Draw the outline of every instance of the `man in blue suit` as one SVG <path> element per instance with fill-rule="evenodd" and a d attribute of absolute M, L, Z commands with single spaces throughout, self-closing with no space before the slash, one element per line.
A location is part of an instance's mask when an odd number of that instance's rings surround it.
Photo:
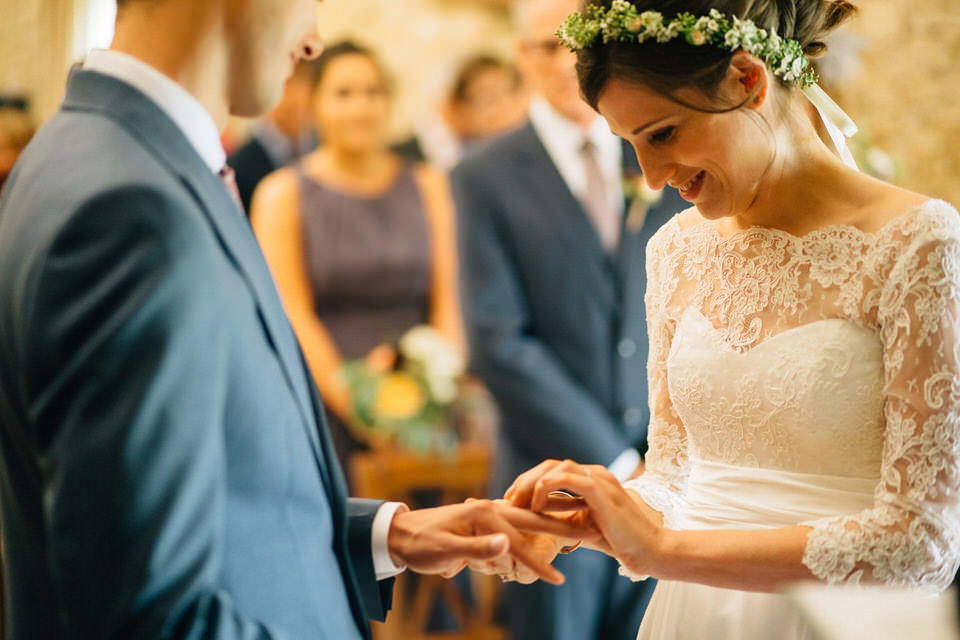
<path fill-rule="evenodd" d="M 622 481 L 641 471 L 648 419 L 646 374 L 645 245 L 656 230 L 685 205 L 677 193 L 668 188 L 653 207 L 635 201 L 632 209 L 624 202 L 623 169 L 635 157 L 580 98 L 572 57 L 553 34 L 565 17 L 577 9 L 577 0 L 520 0 L 516 5 L 519 36 L 518 62 L 535 94 L 528 126 L 504 137 L 464 161 L 452 174 L 460 223 L 465 305 L 474 370 L 486 381 L 498 403 L 502 419 L 497 456 L 495 485 L 501 492 L 520 473 L 548 458 L 607 465 Z M 568 579 L 563 587 L 507 585 L 504 608 L 513 637 L 546 640 L 632 640 L 652 591 L 652 583 L 632 583 L 617 575 L 617 562 L 587 551 L 558 559 Z"/>
<path fill-rule="evenodd" d="M 557 527 L 536 515 L 484 501 L 420 511 L 346 497 L 342 475 L 333 457 L 320 403 L 265 263 L 242 213 L 220 177 L 229 178 L 217 132 L 230 113 L 250 117 L 268 111 L 297 61 L 318 54 L 315 0 L 120 0 L 116 36 L 110 51 L 95 52 L 71 75 L 64 104 L 20 159 L 0 200 L 0 478 L 8 638 L 235 638 L 346 639 L 369 637 L 368 619 L 382 619 L 390 605 L 391 576 L 404 569 L 452 575 L 471 559 L 512 557 L 555 583 L 563 577 L 528 551 L 517 528 Z"/>

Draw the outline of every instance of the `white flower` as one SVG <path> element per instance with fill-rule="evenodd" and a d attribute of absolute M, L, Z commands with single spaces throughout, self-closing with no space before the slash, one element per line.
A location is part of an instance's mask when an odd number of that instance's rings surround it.
<path fill-rule="evenodd" d="M 653 11 L 645 11 L 640 16 L 641 21 L 646 29 L 651 32 L 658 31 L 663 27 L 663 16 L 659 12 Z"/>
<path fill-rule="evenodd" d="M 448 404 L 452 402 L 456 399 L 458 390 L 455 380 L 453 378 L 442 376 L 427 376 L 426 381 L 430 391 L 431 395 L 436 402 L 442 404 Z"/>
<path fill-rule="evenodd" d="M 739 28 L 735 26 L 726 33 L 724 39 L 725 46 L 730 49 L 737 49 L 741 47 L 742 43 L 742 34 Z"/>
<path fill-rule="evenodd" d="M 799 77 L 803 74 L 806 69 L 807 65 L 807 61 L 804 56 L 800 56 L 793 60 L 792 67 L 792 72 L 795 77 Z"/>
<path fill-rule="evenodd" d="M 716 19 L 709 17 L 700 17 L 695 24 L 694 29 L 709 35 L 712 35 L 716 33 L 720 30 L 720 26 Z"/>
<path fill-rule="evenodd" d="M 657 33 L 657 42 L 662 43 L 667 42 L 675 38 L 680 34 L 681 26 L 677 21 L 673 21 Z"/>
<path fill-rule="evenodd" d="M 464 359 L 452 345 L 438 331 L 428 326 L 419 326 L 411 329 L 401 338 L 398 344 L 400 350 L 406 358 L 418 362 L 423 368 L 428 381 L 432 378 L 444 378 L 453 379 L 463 374 L 465 367 Z"/>

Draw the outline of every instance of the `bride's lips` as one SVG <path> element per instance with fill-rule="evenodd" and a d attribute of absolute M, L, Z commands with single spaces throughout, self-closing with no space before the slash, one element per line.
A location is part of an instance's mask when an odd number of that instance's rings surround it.
<path fill-rule="evenodd" d="M 701 171 L 686 182 L 677 187 L 679 194 L 686 200 L 690 202 L 694 201 L 700 193 L 704 184 L 706 175 L 705 171 Z"/>

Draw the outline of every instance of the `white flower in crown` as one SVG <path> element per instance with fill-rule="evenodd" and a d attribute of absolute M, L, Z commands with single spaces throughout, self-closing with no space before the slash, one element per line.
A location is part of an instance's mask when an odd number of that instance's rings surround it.
<path fill-rule="evenodd" d="M 705 16 L 700 18 L 699 18 L 695 24 L 695 30 L 703 33 L 708 36 L 712 36 L 720 31 L 720 25 L 716 19 L 710 16 Z"/>
<path fill-rule="evenodd" d="M 582 13 L 576 13 L 569 16 L 557 34 L 568 47 L 575 51 L 591 46 L 601 34 L 604 44 L 611 41 L 643 43 L 654 37 L 658 43 L 666 43 L 683 35 L 687 42 L 695 46 L 709 44 L 732 51 L 743 49 L 761 59 L 775 75 L 802 88 L 809 87 L 817 82 L 817 75 L 810 65 L 798 41 L 784 39 L 775 32 L 760 28 L 749 19 L 741 19 L 736 16 L 728 17 L 713 7 L 707 16 L 696 17 L 688 13 L 680 13 L 672 20 L 666 21 L 660 12 L 646 11 L 639 13 L 634 5 L 626 0 L 613 0 L 609 9 L 604 9 L 598 5 L 591 5 Z"/>
<path fill-rule="evenodd" d="M 651 32 L 656 32 L 663 28 L 664 20 L 661 13 L 653 11 L 646 11 L 641 14 L 640 18 L 645 28 Z"/>
<path fill-rule="evenodd" d="M 671 22 L 664 28 L 659 31 L 656 38 L 658 43 L 664 43 L 674 39 L 680 35 L 682 26 L 677 22 Z"/>

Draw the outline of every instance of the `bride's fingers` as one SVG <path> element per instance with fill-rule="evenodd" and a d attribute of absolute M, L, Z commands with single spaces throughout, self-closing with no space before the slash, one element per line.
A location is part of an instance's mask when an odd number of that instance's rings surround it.
<path fill-rule="evenodd" d="M 563 463 L 555 460 L 547 460 L 518 476 L 504 494 L 504 498 L 516 506 L 520 507 L 524 507 L 528 506 L 530 497 L 537 479 L 546 473 L 552 470 Z"/>
<path fill-rule="evenodd" d="M 541 478 L 549 474 L 560 472 L 580 473 L 589 475 L 591 471 L 586 467 L 568 459 L 563 461 L 548 460 L 519 476 L 505 495 L 508 500 L 516 506 L 528 508 Z"/>
<path fill-rule="evenodd" d="M 573 491 L 582 497 L 595 515 L 608 512 L 611 507 L 611 496 L 624 491 L 618 484 L 614 485 L 605 479 L 595 478 L 578 473 L 562 472 L 554 472 L 544 476 L 538 480 L 535 490 L 530 502 L 530 509 L 535 512 L 541 512 L 548 502 L 550 492 L 561 488 Z"/>
<path fill-rule="evenodd" d="M 541 511 L 545 513 L 556 512 L 571 512 L 589 510 L 589 505 L 580 497 L 573 497 L 568 494 L 562 494 L 559 492 L 554 492 L 548 495 L 547 503 Z"/>

